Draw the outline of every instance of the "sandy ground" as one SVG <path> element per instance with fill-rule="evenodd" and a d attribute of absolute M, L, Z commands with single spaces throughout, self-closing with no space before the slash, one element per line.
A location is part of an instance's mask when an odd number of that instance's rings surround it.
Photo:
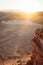
<path fill-rule="evenodd" d="M 31 60 L 30 56 L 32 55 L 25 54 L 24 56 L 24 54 L 18 57 L 17 55 L 15 59 L 13 55 L 11 59 L 11 57 L 8 59 L 4 61 L 2 61 L 1 60 L 0 65 L 24 65 L 29 61 L 27 60 Z"/>

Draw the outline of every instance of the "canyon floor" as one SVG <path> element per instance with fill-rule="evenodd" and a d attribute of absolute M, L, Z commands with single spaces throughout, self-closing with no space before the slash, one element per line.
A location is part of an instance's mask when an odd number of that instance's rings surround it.
<path fill-rule="evenodd" d="M 8 24 L 1 24 L 0 27 L 0 65 L 25 65 L 26 64 L 29 59 L 30 61 L 30 57 L 31 55 L 30 54 L 32 50 L 32 48 L 31 41 L 34 35 L 34 33 L 37 28 L 41 28 L 42 26 L 38 24 L 32 25 L 22 25 Z"/>

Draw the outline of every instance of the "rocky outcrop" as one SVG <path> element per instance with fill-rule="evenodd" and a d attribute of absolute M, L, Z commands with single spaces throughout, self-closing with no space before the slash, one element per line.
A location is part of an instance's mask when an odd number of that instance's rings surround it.
<path fill-rule="evenodd" d="M 37 29 L 35 32 L 34 38 L 32 40 L 32 50 L 33 48 L 32 53 L 34 55 L 31 56 L 31 60 L 27 62 L 27 64 L 25 65 L 43 65 L 43 28 L 41 29 Z"/>

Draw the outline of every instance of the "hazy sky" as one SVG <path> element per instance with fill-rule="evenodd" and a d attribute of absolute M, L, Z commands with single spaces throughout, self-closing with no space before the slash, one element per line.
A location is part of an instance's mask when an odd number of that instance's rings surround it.
<path fill-rule="evenodd" d="M 0 10 L 21 10 L 27 12 L 28 12 L 41 11 L 43 11 L 43 0 L 0 0 Z"/>

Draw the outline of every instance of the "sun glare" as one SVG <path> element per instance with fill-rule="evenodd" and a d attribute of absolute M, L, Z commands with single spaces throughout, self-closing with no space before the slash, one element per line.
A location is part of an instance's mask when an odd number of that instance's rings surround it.
<path fill-rule="evenodd" d="M 36 12 L 39 8 L 39 6 L 36 1 L 32 0 L 25 0 L 21 1 L 15 4 L 14 7 L 15 10 L 21 10 L 25 12 Z"/>
<path fill-rule="evenodd" d="M 39 1 L 35 0 L 8 0 L 4 1 L 4 0 L 2 1 L 4 2 L 0 3 L 1 8 L 0 9 L 3 10 L 16 10 L 14 11 L 18 10 L 26 12 L 34 12 L 42 10 L 42 5 L 40 5 Z M 7 1 L 7 2 L 6 3 L 6 1 Z"/>
<path fill-rule="evenodd" d="M 18 9 L 23 10 L 24 12 L 34 12 L 37 11 L 38 8 L 38 5 L 36 5 L 36 2 L 34 2 L 32 1 L 32 2 L 29 0 L 27 1 L 25 0 L 26 1 L 21 4 L 21 6 L 18 7 Z M 33 4 L 34 3 L 34 4 Z"/>

